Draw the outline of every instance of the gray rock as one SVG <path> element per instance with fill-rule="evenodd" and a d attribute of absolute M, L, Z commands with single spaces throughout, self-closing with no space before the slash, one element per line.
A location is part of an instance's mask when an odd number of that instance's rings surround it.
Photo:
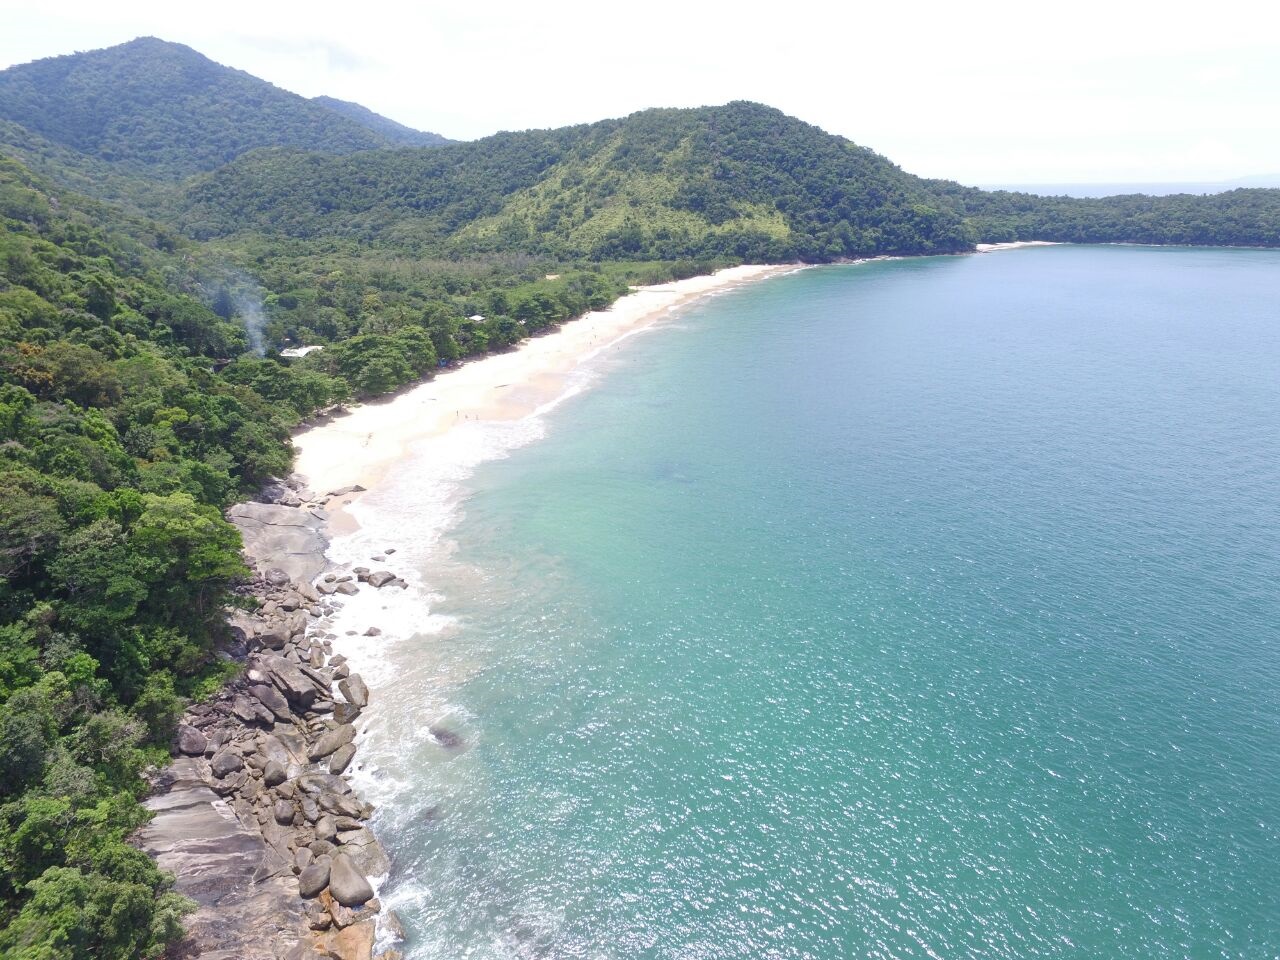
<path fill-rule="evenodd" d="M 308 795 L 304 795 L 300 801 L 303 815 L 308 823 L 314 823 L 320 818 L 321 814 L 318 802 L 315 797 Z"/>
<path fill-rule="evenodd" d="M 211 762 L 211 770 L 214 776 L 220 779 L 226 778 L 243 768 L 244 762 L 240 754 L 230 749 L 224 749 L 215 754 Z"/>
<path fill-rule="evenodd" d="M 346 794 L 326 793 L 319 796 L 319 804 L 322 809 L 334 815 L 358 818 L 364 815 L 364 805 L 352 795 Z"/>
<path fill-rule="evenodd" d="M 309 752 L 309 757 L 313 762 L 322 759 L 333 753 L 340 747 L 351 743 L 356 733 L 354 726 L 350 724 L 344 724 L 325 733 Z"/>
<path fill-rule="evenodd" d="M 326 540 L 324 532 L 325 518 L 323 512 L 261 503 L 242 503 L 228 509 L 226 518 L 240 529 L 246 554 L 252 559 L 269 564 L 274 568 L 267 578 L 283 586 L 291 581 L 310 582 L 324 570 L 326 562 L 324 555 Z"/>
<path fill-rule="evenodd" d="M 465 741 L 460 735 L 449 728 L 437 725 L 431 725 L 429 728 L 429 733 L 439 744 L 447 749 L 456 750 L 460 749 L 465 745 Z"/>
<path fill-rule="evenodd" d="M 331 896 L 340 904 L 347 907 L 359 907 L 373 898 L 373 890 L 368 881 L 350 857 L 340 853 L 333 857 L 328 879 Z"/>
<path fill-rule="evenodd" d="M 347 769 L 355 755 L 356 751 L 354 744 L 349 743 L 341 746 L 333 752 L 329 759 L 328 769 L 331 774 L 340 775 Z"/>
<path fill-rule="evenodd" d="M 314 827 L 316 839 L 334 842 L 337 837 L 337 828 L 333 817 L 328 814 L 319 818 Z"/>
<path fill-rule="evenodd" d="M 262 648 L 273 650 L 281 650 L 288 641 L 288 632 L 283 626 L 276 622 L 272 622 L 259 633 L 256 639 Z"/>
<path fill-rule="evenodd" d="M 331 497 L 337 497 L 346 495 L 352 493 L 365 492 L 366 488 L 358 484 L 346 486 L 329 492 L 326 496 Z"/>
<path fill-rule="evenodd" d="M 297 778 L 294 782 L 303 793 L 317 795 L 328 793 L 345 794 L 350 793 L 350 786 L 343 778 L 329 774 L 315 773 L 307 773 Z"/>
<path fill-rule="evenodd" d="M 328 856 L 323 856 L 318 858 L 298 875 L 299 894 L 307 900 L 316 897 L 331 883 L 331 865 Z"/>
<path fill-rule="evenodd" d="M 385 852 L 370 830 L 364 827 L 357 830 L 339 831 L 342 852 L 351 857 L 356 864 L 366 876 L 379 876 L 387 874 L 390 870 L 390 862 Z"/>
<path fill-rule="evenodd" d="M 232 713 L 243 722 L 247 724 L 256 722 L 257 718 L 257 712 L 254 705 L 250 702 L 249 698 L 242 695 L 237 695 L 233 698 L 232 707 Z"/>
<path fill-rule="evenodd" d="M 275 874 L 274 853 L 265 843 L 252 821 L 247 823 L 232 812 L 202 780 L 204 761 L 181 757 L 163 770 L 155 792 L 145 803 L 155 816 L 134 835 L 133 841 L 155 859 L 161 869 L 176 876 L 176 891 L 195 900 L 197 910 L 183 919 L 187 932 L 181 950 L 191 956 L 261 960 L 273 956 L 278 934 L 304 927 L 296 881 L 286 861 L 278 864 L 283 873 Z"/>
<path fill-rule="evenodd" d="M 361 708 L 351 703 L 335 703 L 333 712 L 334 718 L 338 723 L 349 723 L 355 720 L 361 714 Z"/>
<path fill-rule="evenodd" d="M 204 734 L 195 728 L 185 724 L 180 724 L 177 731 L 176 742 L 177 749 L 180 753 L 192 756 L 199 756 L 204 754 L 208 745 L 208 741 Z"/>
<path fill-rule="evenodd" d="M 340 682 L 339 689 L 348 702 L 362 708 L 368 705 L 369 691 L 359 674 L 352 674 Z"/>
<path fill-rule="evenodd" d="M 342 905 L 330 896 L 329 909 L 334 926 L 346 933 L 359 931 L 362 926 L 371 930 L 376 922 L 377 915 L 380 909 L 380 902 L 375 898 L 361 906 L 353 908 Z M 359 950 L 353 954 L 349 952 L 341 952 L 342 957 L 352 957 L 356 960 L 372 959 L 370 952 Z M 339 951 L 348 951 L 350 948 L 338 946 Z M 372 937 L 367 935 L 366 940 Z"/>
<path fill-rule="evenodd" d="M 295 811 L 294 804 L 290 801 L 285 799 L 281 799 L 276 801 L 273 808 L 273 816 L 276 822 L 283 826 L 287 826 L 293 823 L 295 816 Z"/>
<path fill-rule="evenodd" d="M 315 858 L 311 851 L 307 847 L 302 847 L 297 850 L 294 857 L 293 870 L 295 874 L 299 874 L 314 862 Z"/>
<path fill-rule="evenodd" d="M 328 841 L 316 840 L 309 844 L 308 849 L 318 858 L 322 856 L 331 856 L 337 849 L 336 845 Z"/>
<path fill-rule="evenodd" d="M 287 771 L 282 763 L 274 759 L 269 759 L 263 771 L 263 781 L 267 787 L 274 787 L 283 783 L 287 778 Z"/>
<path fill-rule="evenodd" d="M 322 902 L 312 899 L 306 904 L 305 913 L 309 929 L 316 931 L 324 931 L 331 928 L 333 921 L 329 911 Z M 310 950 L 304 960 L 318 959 L 321 955 Z M 326 952 L 323 956 L 327 958 L 334 956 L 331 952 Z M 287 956 L 284 960 L 291 960 Z M 378 960 L 384 960 L 381 956 Z"/>
<path fill-rule="evenodd" d="M 314 684 L 298 666 L 280 656 L 270 656 L 263 659 L 263 665 L 273 683 L 283 694 L 291 704 L 305 710 L 315 701 L 317 691 Z"/>
<path fill-rule="evenodd" d="M 223 779 L 216 779 L 212 781 L 211 785 L 216 792 L 223 796 L 229 795 L 237 791 L 245 784 L 248 779 L 248 775 L 246 771 L 242 770 Z"/>
<path fill-rule="evenodd" d="M 367 580 L 370 585 L 379 588 L 396 579 L 396 575 L 389 571 L 381 570 L 369 574 Z"/>
<path fill-rule="evenodd" d="M 292 714 L 286 699 L 275 687 L 265 684 L 256 684 L 248 688 L 248 693 L 256 699 L 272 714 L 275 719 L 286 722 L 292 719 Z"/>
<path fill-rule="evenodd" d="M 359 592 L 356 584 L 351 582 L 338 583 L 334 592 L 349 596 L 354 596 Z"/>

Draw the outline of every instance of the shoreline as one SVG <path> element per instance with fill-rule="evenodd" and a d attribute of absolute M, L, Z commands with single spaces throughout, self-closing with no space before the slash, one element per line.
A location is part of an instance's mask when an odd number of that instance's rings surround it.
<path fill-rule="evenodd" d="M 745 265 L 679 281 L 634 288 L 605 310 L 590 312 L 543 335 L 525 340 L 513 350 L 479 357 L 407 389 L 388 400 L 360 404 L 296 434 L 293 441 L 298 452 L 294 469 L 314 490 L 333 493 L 327 506 L 329 536 L 338 537 L 355 533 L 359 526 L 348 509 L 366 489 L 374 486 L 421 441 L 445 436 L 453 427 L 480 422 L 508 422 L 525 418 L 563 394 L 570 377 L 581 365 L 627 337 L 648 328 L 679 307 L 752 281 L 804 269 L 800 264 Z"/>
<path fill-rule="evenodd" d="M 976 243 L 974 253 L 987 253 L 1033 247 L 1063 245 L 1060 241 L 1048 241 L 1035 240 L 1031 241 L 1019 241 L 996 243 Z"/>

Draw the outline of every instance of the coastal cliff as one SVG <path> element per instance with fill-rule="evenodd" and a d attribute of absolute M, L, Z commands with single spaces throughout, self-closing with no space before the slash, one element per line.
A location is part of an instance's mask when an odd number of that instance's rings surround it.
<path fill-rule="evenodd" d="M 207 960 L 365 960 L 373 956 L 378 918 L 394 940 L 397 921 L 382 911 L 373 886 L 391 865 L 367 823 L 374 809 L 358 797 L 343 774 L 352 767 L 360 718 L 369 698 L 367 686 L 335 650 L 325 622 L 348 594 L 398 583 L 389 573 L 325 574 L 325 502 L 346 490 L 318 497 L 294 477 L 265 491 L 262 502 L 237 504 L 226 515 L 242 532 L 245 556 L 258 575 L 238 590 L 248 609 L 228 608 L 229 643 L 224 653 L 244 668 L 213 698 L 186 710 L 173 744 L 174 761 L 153 779 L 154 791 L 146 804 L 155 817 L 135 835 L 135 843 L 176 878 L 176 889 L 198 905 L 187 921 L 187 936 L 169 955 Z M 399 953 L 388 949 L 378 955 L 393 960 Z"/>

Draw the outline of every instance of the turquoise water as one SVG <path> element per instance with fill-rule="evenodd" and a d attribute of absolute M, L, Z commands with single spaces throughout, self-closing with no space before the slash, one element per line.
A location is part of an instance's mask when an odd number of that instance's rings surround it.
<path fill-rule="evenodd" d="M 453 551 L 423 570 L 447 625 L 389 649 L 383 728 L 370 734 L 386 796 L 380 822 L 398 865 L 383 892 L 407 925 L 410 957 L 688 958 L 1275 957 L 1280 951 L 1280 260 L 1277 252 L 1060 247 L 814 269 L 752 285 L 695 306 L 615 352 L 600 382 L 547 415 L 546 437 L 481 466 L 468 481 Z M 462 749 L 423 733 L 428 721 L 462 736 Z"/>

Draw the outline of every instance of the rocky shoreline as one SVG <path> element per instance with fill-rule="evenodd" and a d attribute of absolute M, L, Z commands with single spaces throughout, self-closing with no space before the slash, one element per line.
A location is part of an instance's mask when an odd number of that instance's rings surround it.
<path fill-rule="evenodd" d="M 168 956 L 209 960 L 372 960 L 378 929 L 398 940 L 398 922 L 376 899 L 375 883 L 391 869 L 388 858 L 367 824 L 374 808 L 356 796 L 344 775 L 354 761 L 359 721 L 369 697 L 367 686 L 334 649 L 328 618 L 359 590 L 404 586 L 392 571 L 357 568 L 347 575 L 327 571 L 326 503 L 358 490 L 348 488 L 317 496 L 295 475 L 265 490 L 259 501 L 235 505 L 226 515 L 242 532 L 245 555 L 257 575 L 238 590 L 248 609 L 228 609 L 229 643 L 221 655 L 243 663 L 243 670 L 212 699 L 192 706 L 184 713 L 173 745 L 174 761 L 155 777 L 148 805 L 155 817 L 135 835 L 136 844 L 176 877 L 176 889 L 197 902 L 198 910 L 186 919 L 187 936 Z M 389 947 L 376 956 L 396 960 L 400 953 Z"/>

